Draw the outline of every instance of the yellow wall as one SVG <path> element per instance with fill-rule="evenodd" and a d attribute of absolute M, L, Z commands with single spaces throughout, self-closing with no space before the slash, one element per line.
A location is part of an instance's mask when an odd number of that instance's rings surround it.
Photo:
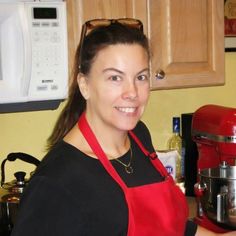
<path fill-rule="evenodd" d="M 234 107 L 236 107 L 236 53 L 226 53 L 226 83 L 224 86 L 201 88 L 195 88 L 159 91 L 152 91 L 149 103 L 145 113 L 143 119 L 151 131 L 154 146 L 159 149 L 166 149 L 166 144 L 167 140 L 171 134 L 171 122 L 173 116 L 179 116 L 184 113 L 194 112 L 196 109 L 205 104 L 216 104 Z M 60 108 L 54 111 L 47 111 L 31 112 L 4 114 L 0 114 L 0 162 L 11 152 L 26 152 L 40 159 L 45 155 L 45 143 L 47 138 L 51 132 L 54 124 L 62 106 Z M 12 163 L 6 162 L 6 180 L 9 181 L 13 179 L 13 172 L 21 170 L 25 171 L 28 173 L 33 170 L 33 166 L 19 160 Z"/>

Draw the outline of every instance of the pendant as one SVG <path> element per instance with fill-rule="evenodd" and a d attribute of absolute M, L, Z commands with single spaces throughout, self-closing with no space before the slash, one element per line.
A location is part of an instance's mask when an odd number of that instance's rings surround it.
<path fill-rule="evenodd" d="M 127 174 L 132 174 L 133 172 L 133 170 L 132 166 L 127 166 L 126 165 L 125 170 Z"/>

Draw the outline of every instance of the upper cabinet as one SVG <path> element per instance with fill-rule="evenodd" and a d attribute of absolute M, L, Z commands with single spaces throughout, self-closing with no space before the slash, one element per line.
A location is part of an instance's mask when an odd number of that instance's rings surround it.
<path fill-rule="evenodd" d="M 71 65 L 74 53 L 79 41 L 81 27 L 84 21 L 96 18 L 116 18 L 131 17 L 140 19 L 144 25 L 145 32 L 150 39 L 152 56 L 151 65 L 152 76 L 151 81 L 151 89 L 165 89 L 217 85 L 224 84 L 224 0 L 138 0 L 75 0 L 67 0 L 68 16 L 69 39 L 70 60 Z"/>
<path fill-rule="evenodd" d="M 219 0 L 148 0 L 148 31 L 151 42 L 152 51 L 153 55 L 151 67 L 152 71 L 152 89 L 164 89 L 190 87 L 194 87 L 224 84 L 224 6 L 224 0 Z"/>

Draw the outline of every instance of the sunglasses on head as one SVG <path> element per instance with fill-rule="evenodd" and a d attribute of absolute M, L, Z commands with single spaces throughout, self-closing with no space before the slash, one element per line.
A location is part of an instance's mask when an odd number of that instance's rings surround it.
<path fill-rule="evenodd" d="M 143 32 L 143 25 L 141 21 L 137 19 L 129 18 L 121 18 L 117 19 L 96 19 L 90 20 L 84 23 L 82 27 L 81 35 L 80 39 L 79 58 L 79 69 L 81 66 L 81 57 L 84 40 L 87 34 L 93 30 L 100 27 L 104 27 L 109 26 L 109 25 L 118 23 L 129 27 L 137 29 Z"/>

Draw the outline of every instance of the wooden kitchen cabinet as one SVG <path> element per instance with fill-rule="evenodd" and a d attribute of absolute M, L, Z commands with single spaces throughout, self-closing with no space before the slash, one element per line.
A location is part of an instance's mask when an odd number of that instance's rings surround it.
<path fill-rule="evenodd" d="M 152 73 L 152 89 L 164 89 L 218 85 L 224 84 L 224 0 L 150 0 L 147 1 L 148 7 L 148 26 L 153 56 L 151 65 Z M 157 74 L 162 75 L 163 71 L 166 76 L 162 79 L 158 78 Z"/>
<path fill-rule="evenodd" d="M 81 27 L 86 20 L 97 18 L 116 18 L 131 17 L 140 19 L 144 25 L 144 29 L 150 40 L 152 52 L 151 69 L 152 73 L 151 84 L 151 89 L 165 89 L 217 85 L 224 84 L 224 5 L 223 0 L 131 0 L 67 0 L 68 18 L 69 44 L 70 65 L 72 65 L 75 50 L 79 42 Z M 157 79 L 156 75 L 159 71 L 163 71 L 165 75 L 163 79 Z"/>

